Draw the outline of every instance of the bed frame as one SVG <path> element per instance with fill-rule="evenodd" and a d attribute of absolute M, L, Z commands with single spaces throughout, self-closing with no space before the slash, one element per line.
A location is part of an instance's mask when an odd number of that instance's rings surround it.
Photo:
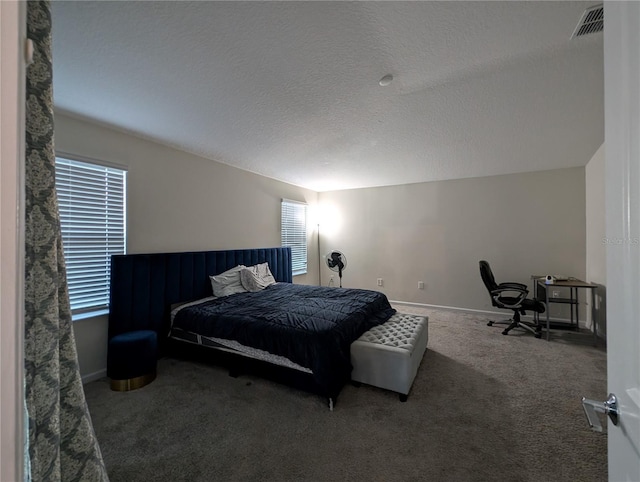
<path fill-rule="evenodd" d="M 108 335 L 109 339 L 122 333 L 139 330 L 153 330 L 158 334 L 159 356 L 176 356 L 213 362 L 227 366 L 234 377 L 249 372 L 289 385 L 319 394 L 328 398 L 330 409 L 335 404 L 337 393 L 323 393 L 310 374 L 249 358 L 244 354 L 194 345 L 168 338 L 170 326 L 170 311 L 172 305 L 211 296 L 210 275 L 217 275 L 240 264 L 251 265 L 267 262 L 274 277 L 279 282 L 292 283 L 291 250 L 289 247 L 171 253 L 113 255 L 111 261 L 110 303 Z"/>

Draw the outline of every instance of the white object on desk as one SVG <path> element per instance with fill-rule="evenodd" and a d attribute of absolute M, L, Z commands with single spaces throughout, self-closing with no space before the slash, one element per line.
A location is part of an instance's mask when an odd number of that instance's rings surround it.
<path fill-rule="evenodd" d="M 571 278 L 566 276 L 560 275 L 548 275 L 544 277 L 545 281 L 545 284 L 553 284 L 557 282 L 564 281 L 568 281 L 574 278 Z"/>

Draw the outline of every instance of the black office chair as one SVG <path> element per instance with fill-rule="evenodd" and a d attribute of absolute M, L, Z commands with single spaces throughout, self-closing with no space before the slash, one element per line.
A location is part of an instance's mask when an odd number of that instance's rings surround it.
<path fill-rule="evenodd" d="M 539 313 L 544 313 L 545 307 L 543 303 L 537 300 L 526 298 L 529 292 L 526 285 L 514 282 L 509 282 L 497 284 L 489 264 L 487 261 L 481 260 L 479 263 L 480 273 L 483 281 L 490 294 L 493 306 L 503 309 L 508 309 L 513 310 L 514 314 L 511 319 L 499 322 L 489 321 L 488 326 L 495 324 L 510 324 L 501 334 L 507 335 L 509 331 L 516 327 L 521 327 L 533 333 L 537 339 L 541 337 L 541 327 L 539 324 L 527 322 L 520 319 L 520 315 L 525 315 L 527 311 L 533 311 Z"/>

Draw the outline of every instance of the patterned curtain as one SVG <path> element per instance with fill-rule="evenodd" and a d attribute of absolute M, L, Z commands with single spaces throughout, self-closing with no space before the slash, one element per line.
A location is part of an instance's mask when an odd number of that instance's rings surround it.
<path fill-rule="evenodd" d="M 25 270 L 25 397 L 27 406 L 29 431 L 28 437 L 31 480 L 38 481 L 107 481 L 108 477 L 95 435 L 86 403 L 79 371 L 72 327 L 55 184 L 55 157 L 54 152 L 51 37 L 51 14 L 49 1 L 29 1 L 27 5 L 27 32 L 34 45 L 34 60 L 27 70 L 26 96 L 25 227 L 26 250 Z"/>

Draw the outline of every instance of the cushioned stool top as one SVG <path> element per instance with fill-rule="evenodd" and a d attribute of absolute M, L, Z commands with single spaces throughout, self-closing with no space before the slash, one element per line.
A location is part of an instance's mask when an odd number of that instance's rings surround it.
<path fill-rule="evenodd" d="M 390 346 L 408 350 L 412 352 L 419 334 L 427 323 L 427 318 L 422 316 L 401 313 L 397 313 L 382 325 L 375 326 L 362 335 L 357 341 Z"/>

